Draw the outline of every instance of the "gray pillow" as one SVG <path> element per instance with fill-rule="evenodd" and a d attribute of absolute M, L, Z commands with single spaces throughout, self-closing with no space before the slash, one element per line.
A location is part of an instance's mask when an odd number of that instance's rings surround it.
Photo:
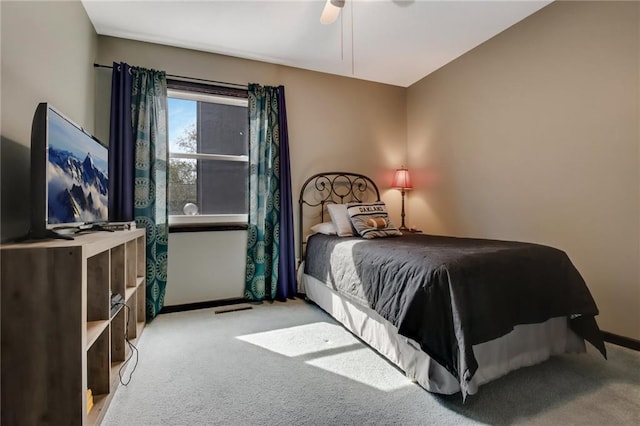
<path fill-rule="evenodd" d="M 353 226 L 361 237 L 368 239 L 402 235 L 402 233 L 394 226 L 389 217 L 387 212 L 385 203 L 381 201 L 370 203 L 347 203 L 347 211 Z"/>

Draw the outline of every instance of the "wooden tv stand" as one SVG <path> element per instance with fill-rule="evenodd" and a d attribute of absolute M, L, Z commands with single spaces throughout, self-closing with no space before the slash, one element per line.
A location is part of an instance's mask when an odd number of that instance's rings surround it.
<path fill-rule="evenodd" d="M 1 424 L 96 424 L 100 422 L 119 383 L 118 370 L 130 353 L 124 334 L 132 341 L 140 335 L 145 323 L 145 230 L 139 229 L 113 232 L 98 232 L 75 236 L 75 240 L 46 240 L 27 243 L 5 244 L 0 247 L 1 329 Z M 120 293 L 126 305 L 111 316 L 111 292 Z M 94 406 L 88 414 L 88 388 L 92 392 Z"/>

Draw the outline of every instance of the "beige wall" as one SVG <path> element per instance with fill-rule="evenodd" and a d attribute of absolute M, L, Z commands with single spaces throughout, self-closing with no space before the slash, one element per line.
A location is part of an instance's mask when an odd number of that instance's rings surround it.
<path fill-rule="evenodd" d="M 639 40 L 639 2 L 556 2 L 410 87 L 407 92 L 408 152 L 417 187 L 410 195 L 408 220 L 429 232 L 537 242 L 552 245 L 565 250 L 583 275 L 600 308 L 599 325 L 608 331 L 640 340 L 640 219 Z"/>
<path fill-rule="evenodd" d="M 179 233 L 170 233 L 169 246 L 168 282 L 164 301 L 166 306 L 171 306 L 216 300 L 223 300 L 243 298 L 245 281 L 247 235 L 247 231 L 219 231 L 215 232 Z"/>
<path fill-rule="evenodd" d="M 93 62 L 97 47 L 97 36 L 80 2 L 11 2 L 1 1 L 1 128 L 2 141 L 1 154 L 1 186 L 2 206 L 0 234 L 3 241 L 26 234 L 29 226 L 29 186 L 31 125 L 36 106 L 41 102 L 49 102 L 75 122 L 92 132 L 94 125 L 94 98 L 95 91 Z"/>
<path fill-rule="evenodd" d="M 391 171 L 406 161 L 406 90 L 402 88 L 243 59 L 116 38 L 99 36 L 97 63 L 110 65 L 114 62 L 126 62 L 132 65 L 164 70 L 170 74 L 241 84 L 285 85 L 290 148 L 294 213 L 297 224 L 297 197 L 304 180 L 315 172 L 348 170 L 372 176 L 381 186 L 383 199 L 389 203 L 391 213 L 399 219 L 399 192 L 385 188 L 391 184 Z M 245 254 L 238 241 L 246 241 L 246 232 L 237 230 L 234 236 L 213 232 L 202 235 L 171 234 L 169 245 L 168 289 L 165 299 L 167 305 L 179 304 L 233 297 L 243 297 Z M 210 246 L 209 262 L 204 262 L 197 256 L 181 256 L 179 247 L 197 247 Z M 104 133 L 108 110 L 101 100 L 109 97 L 99 94 L 96 121 L 99 136 Z M 233 246 L 236 262 L 217 254 L 225 251 L 229 246 Z M 103 81 L 103 72 L 99 72 L 98 85 L 104 91 L 109 90 L 109 85 Z"/>

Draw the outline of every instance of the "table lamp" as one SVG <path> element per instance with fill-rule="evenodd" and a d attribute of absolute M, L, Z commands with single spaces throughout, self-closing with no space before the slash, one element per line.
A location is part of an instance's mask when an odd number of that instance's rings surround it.
<path fill-rule="evenodd" d="M 405 224 L 405 209 L 404 205 L 405 193 L 406 190 L 412 189 L 411 179 L 409 174 L 408 169 L 403 166 L 396 170 L 393 179 L 392 188 L 399 189 L 401 190 L 402 200 L 402 205 L 401 214 L 402 222 L 399 230 L 408 230 Z"/>

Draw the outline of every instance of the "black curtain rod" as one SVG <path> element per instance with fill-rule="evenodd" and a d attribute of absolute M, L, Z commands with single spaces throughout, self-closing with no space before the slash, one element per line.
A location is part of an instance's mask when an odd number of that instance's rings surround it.
<path fill-rule="evenodd" d="M 246 85 L 217 81 L 213 80 L 198 78 L 181 76 L 177 75 L 170 74 L 166 74 L 168 77 L 186 80 L 193 81 L 197 81 L 211 83 L 219 84 L 229 86 L 239 87 L 240 88 L 246 89 L 249 87 Z M 111 66 L 94 63 L 94 68 L 104 68 L 113 69 L 113 67 Z"/>

